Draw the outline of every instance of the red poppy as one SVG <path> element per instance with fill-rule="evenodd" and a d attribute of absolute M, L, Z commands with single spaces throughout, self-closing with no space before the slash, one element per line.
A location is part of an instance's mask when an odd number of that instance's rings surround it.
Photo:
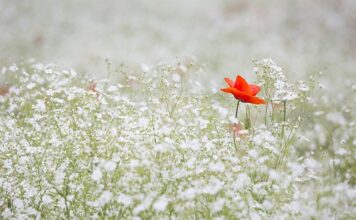
<path fill-rule="evenodd" d="M 238 75 L 235 82 L 228 78 L 224 78 L 224 79 L 227 83 L 230 86 L 227 88 L 221 89 L 221 91 L 232 94 L 236 99 L 246 103 L 257 104 L 264 104 L 267 102 L 266 101 L 260 98 L 256 97 L 257 93 L 260 91 L 260 87 L 256 85 L 252 84 L 248 84 L 244 78 Z"/>

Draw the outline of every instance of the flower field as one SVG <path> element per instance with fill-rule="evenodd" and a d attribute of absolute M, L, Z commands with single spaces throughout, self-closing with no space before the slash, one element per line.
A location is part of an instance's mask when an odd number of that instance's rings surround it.
<path fill-rule="evenodd" d="M 130 2 L 116 1 L 104 6 L 102 2 L 64 1 L 57 8 L 50 4 L 35 0 L 31 4 L 24 2 L 15 4 L 5 0 L 0 0 L 0 25 L 5 31 L 0 37 L 0 49 L 5 52 L 0 55 L 0 100 L 0 219 L 258 219 L 356 219 L 356 63 L 352 60 L 356 52 L 354 45 L 353 12 L 354 2 L 342 0 L 339 7 L 332 0 L 320 5 L 306 1 L 279 3 L 220 1 L 170 4 L 160 1 L 161 8 L 138 0 Z M 308 7 L 304 18 L 298 13 L 304 9 L 304 2 Z M 97 21 L 88 15 L 97 11 Z M 195 20 L 196 11 L 202 12 Z M 266 34 L 261 37 L 261 28 Z M 29 22 L 33 28 L 27 29 Z M 270 22 L 269 30 L 265 25 Z"/>
<path fill-rule="evenodd" d="M 89 218 L 106 219 L 110 218 L 175 219 L 233 219 L 237 218 L 266 219 L 352 218 L 355 214 L 355 139 L 355 117 L 350 100 L 339 100 L 346 104 L 338 112 L 322 113 L 325 107 L 313 94 L 317 87 L 315 79 L 293 85 L 287 81 L 281 69 L 270 59 L 255 61 L 255 72 L 268 104 L 255 106 L 242 102 L 236 119 L 233 115 L 235 100 L 219 92 L 208 92 L 198 81 L 190 80 L 188 74 L 203 74 L 195 62 L 161 65 L 135 75 L 125 75 L 121 83 L 112 83 L 106 80 L 94 82 L 79 75 L 72 69 L 58 69 L 53 65 L 44 65 L 37 63 L 26 63 L 3 68 L 1 77 L 12 86 L 0 96 L 1 106 L 1 168 L 0 176 L 1 192 L 1 216 L 6 219 L 43 218 Z"/>

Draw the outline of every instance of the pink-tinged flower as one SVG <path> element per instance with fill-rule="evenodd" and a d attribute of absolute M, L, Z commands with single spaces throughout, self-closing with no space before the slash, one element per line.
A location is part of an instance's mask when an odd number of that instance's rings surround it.
<path fill-rule="evenodd" d="M 4 96 L 8 94 L 10 89 L 9 86 L 4 85 L 0 85 L 0 96 Z"/>
<path fill-rule="evenodd" d="M 234 132 L 235 137 L 237 137 L 241 139 L 245 139 L 248 135 L 248 130 L 242 128 L 244 127 L 239 123 L 230 123 L 232 124 L 228 124 L 228 127 L 229 131 Z"/>
<path fill-rule="evenodd" d="M 97 84 L 95 81 L 90 81 L 88 85 L 87 86 L 87 90 L 95 93 L 96 95 L 97 100 L 98 100 L 100 92 L 98 92 L 96 88 Z"/>

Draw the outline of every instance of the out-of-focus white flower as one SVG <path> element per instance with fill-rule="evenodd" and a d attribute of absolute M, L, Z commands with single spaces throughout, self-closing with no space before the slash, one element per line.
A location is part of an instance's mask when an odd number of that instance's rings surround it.
<path fill-rule="evenodd" d="M 241 173 L 239 174 L 238 174 L 236 179 L 233 185 L 233 188 L 237 190 L 242 190 L 247 186 L 250 184 L 251 180 L 249 176 L 248 177 L 245 173 Z"/>
<path fill-rule="evenodd" d="M 112 85 L 108 87 L 107 91 L 110 92 L 114 92 L 118 90 L 118 88 L 116 86 Z"/>
<path fill-rule="evenodd" d="M 120 194 L 117 198 L 117 201 L 125 206 L 126 206 L 126 207 L 131 205 L 133 200 L 132 199 L 130 196 L 124 194 Z"/>
<path fill-rule="evenodd" d="M 37 104 L 35 105 L 35 109 L 39 112 L 45 112 L 46 110 L 46 106 L 44 101 L 42 100 L 37 100 Z"/>
<path fill-rule="evenodd" d="M 112 193 L 109 191 L 104 191 L 100 196 L 97 201 L 97 202 L 100 208 L 101 207 L 105 205 L 105 204 L 109 203 L 112 198 Z"/>
<path fill-rule="evenodd" d="M 327 120 L 337 125 L 344 126 L 346 124 L 346 120 L 342 114 L 343 113 L 337 112 L 331 112 L 327 114 L 326 117 Z"/>
<path fill-rule="evenodd" d="M 46 205 L 47 205 L 51 204 L 53 200 L 52 199 L 50 196 L 46 195 L 45 194 L 42 198 L 42 202 Z"/>
<path fill-rule="evenodd" d="M 116 168 L 117 165 L 116 164 L 114 161 L 106 161 L 103 166 L 106 171 L 109 172 L 113 172 Z"/>
<path fill-rule="evenodd" d="M 102 171 L 101 173 L 100 169 L 96 168 L 98 169 L 95 169 L 91 176 L 92 180 L 97 182 L 101 180 L 102 176 Z"/>
<path fill-rule="evenodd" d="M 172 77 L 173 81 L 178 82 L 180 82 L 181 78 L 180 75 L 179 75 L 175 73 L 175 74 L 172 75 Z"/>
<path fill-rule="evenodd" d="M 226 200 L 221 198 L 219 199 L 212 204 L 212 210 L 214 213 L 218 212 L 222 210 L 224 206 L 226 201 L 224 201 Z"/>
<path fill-rule="evenodd" d="M 169 199 L 164 196 L 161 196 L 153 205 L 153 207 L 156 211 L 161 212 L 165 210 L 169 202 Z"/>
<path fill-rule="evenodd" d="M 36 87 L 36 83 L 30 82 L 32 83 L 29 83 L 26 87 L 29 89 L 34 89 L 32 88 Z"/>

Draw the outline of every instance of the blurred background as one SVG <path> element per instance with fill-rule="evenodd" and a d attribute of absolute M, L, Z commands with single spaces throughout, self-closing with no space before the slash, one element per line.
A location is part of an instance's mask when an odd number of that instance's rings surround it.
<path fill-rule="evenodd" d="M 114 64 L 135 68 L 145 65 L 154 65 L 158 62 L 196 58 L 204 67 L 207 77 L 220 80 L 222 75 L 233 76 L 237 73 L 249 74 L 253 68 L 252 60 L 266 57 L 271 58 L 279 65 L 284 67 L 286 74 L 300 79 L 313 72 L 322 70 L 327 73 L 328 82 L 344 84 L 345 76 L 355 79 L 356 61 L 356 0 L 350 0 L 253 0 L 200 0 L 188 1 L 156 0 L 152 1 L 136 0 L 109 0 L 105 1 L 71 0 L 52 1 L 34 0 L 29 1 L 19 0 L 0 0 L 0 64 L 4 65 L 32 58 L 39 62 L 54 63 L 75 68 L 79 71 L 93 74 L 100 77 L 107 75 L 106 58 Z"/>

